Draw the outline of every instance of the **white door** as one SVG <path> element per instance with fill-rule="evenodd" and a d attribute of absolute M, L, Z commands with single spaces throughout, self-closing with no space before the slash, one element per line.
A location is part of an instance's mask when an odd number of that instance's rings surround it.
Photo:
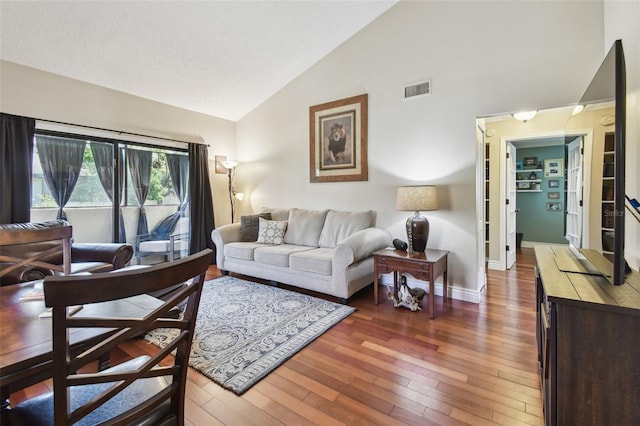
<path fill-rule="evenodd" d="M 570 245 L 577 248 L 582 247 L 582 211 L 583 177 L 582 166 L 583 162 L 582 145 L 582 139 L 581 135 L 567 146 L 567 188 L 566 211 L 566 237 Z"/>
<path fill-rule="evenodd" d="M 506 170 L 507 174 L 506 179 L 507 184 L 506 187 L 507 190 L 506 199 L 506 269 L 510 269 L 514 265 L 516 258 L 516 215 L 517 211 L 516 204 L 516 147 L 510 142 L 506 145 L 507 153 Z"/>

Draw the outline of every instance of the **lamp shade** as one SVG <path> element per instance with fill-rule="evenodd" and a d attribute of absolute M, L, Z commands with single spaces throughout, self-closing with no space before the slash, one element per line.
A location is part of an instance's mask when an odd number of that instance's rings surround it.
<path fill-rule="evenodd" d="M 438 202 L 435 186 L 402 186 L 397 188 L 396 209 L 406 211 L 430 211 L 438 209 Z"/>
<path fill-rule="evenodd" d="M 404 186 L 397 189 L 396 209 L 401 210 L 415 211 L 415 214 L 406 221 L 406 228 L 409 250 L 415 252 L 421 252 L 425 250 L 429 235 L 429 222 L 424 216 L 420 215 L 420 211 L 430 211 L 438 209 L 438 202 L 435 186 Z"/>

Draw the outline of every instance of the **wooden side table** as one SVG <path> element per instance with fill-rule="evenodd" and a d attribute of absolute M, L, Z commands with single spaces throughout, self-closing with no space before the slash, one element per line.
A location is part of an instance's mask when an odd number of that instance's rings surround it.
<path fill-rule="evenodd" d="M 381 249 L 373 253 L 374 259 L 374 300 L 375 304 L 379 304 L 379 274 L 384 273 L 394 272 L 394 291 L 397 295 L 398 287 L 398 278 L 401 273 L 409 273 L 417 279 L 429 282 L 429 306 L 431 318 L 435 319 L 435 279 L 443 274 L 443 303 L 447 302 L 448 285 L 447 270 L 447 257 L 449 252 L 444 250 L 427 249 L 423 252 L 411 252 L 396 250 Z"/>

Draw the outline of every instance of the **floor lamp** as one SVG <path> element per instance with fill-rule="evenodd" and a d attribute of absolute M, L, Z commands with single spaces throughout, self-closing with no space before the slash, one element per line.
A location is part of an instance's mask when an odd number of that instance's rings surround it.
<path fill-rule="evenodd" d="M 238 162 L 229 160 L 225 160 L 218 163 L 227 170 L 228 182 L 228 189 L 231 208 L 231 213 L 232 223 L 234 222 L 235 214 L 235 199 L 242 200 L 244 194 L 236 192 L 233 186 L 233 181 L 235 177 L 235 172 Z"/>

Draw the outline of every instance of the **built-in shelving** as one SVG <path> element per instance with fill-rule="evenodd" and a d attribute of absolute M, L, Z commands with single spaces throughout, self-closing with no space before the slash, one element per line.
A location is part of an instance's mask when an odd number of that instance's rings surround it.
<path fill-rule="evenodd" d="M 489 143 L 485 143 L 485 171 L 484 194 L 485 210 L 484 215 L 484 219 L 485 233 L 484 237 L 485 245 L 485 257 L 488 258 L 489 256 L 489 250 L 490 246 L 489 241 L 490 240 L 489 233 L 489 217 L 490 209 L 489 211 L 490 201 L 489 181 L 490 177 L 490 147 Z"/>
<path fill-rule="evenodd" d="M 542 173 L 542 169 L 521 169 L 516 171 L 516 192 L 542 192 L 541 185 L 542 180 L 540 173 Z"/>
<path fill-rule="evenodd" d="M 615 134 L 612 132 L 605 133 L 604 140 L 603 167 L 602 186 L 601 209 L 602 214 L 601 227 L 602 248 L 605 256 L 612 255 L 613 250 L 614 214 L 615 209 L 614 204 L 614 187 L 615 165 Z"/>

